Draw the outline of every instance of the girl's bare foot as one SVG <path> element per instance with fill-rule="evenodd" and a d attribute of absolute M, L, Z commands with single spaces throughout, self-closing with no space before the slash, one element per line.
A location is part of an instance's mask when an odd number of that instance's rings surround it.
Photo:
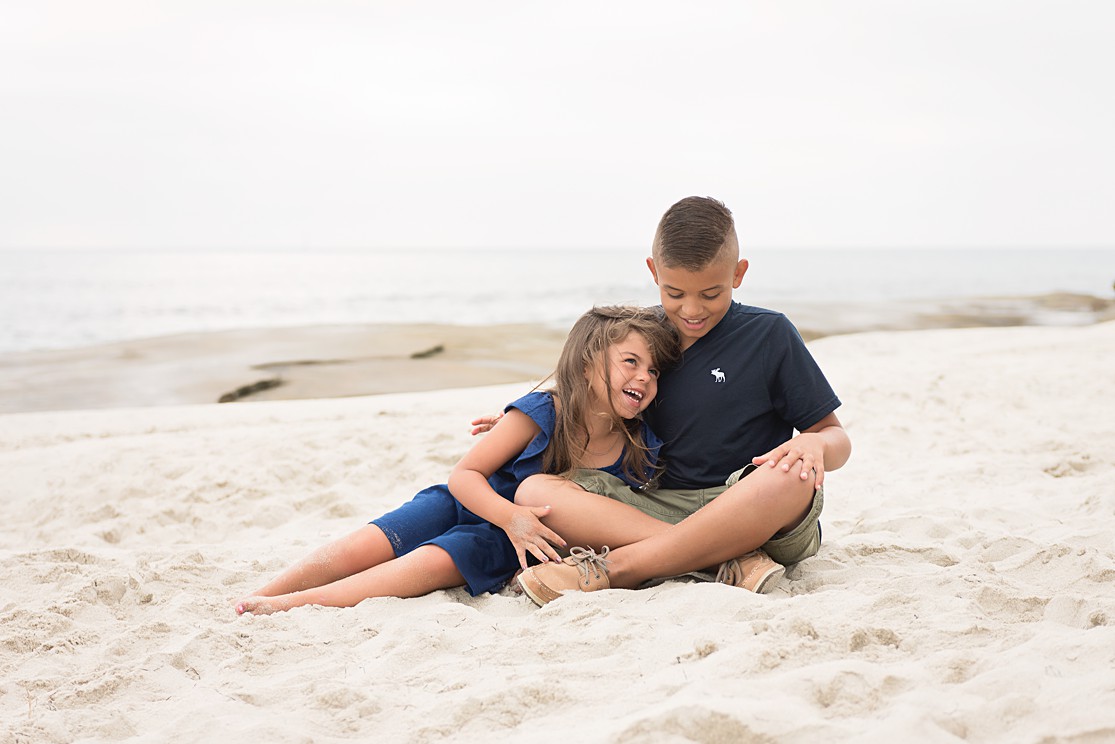
<path fill-rule="evenodd" d="M 275 598 L 262 596 L 250 596 L 236 602 L 235 609 L 238 615 L 249 613 L 257 615 L 270 614 L 287 609 L 274 602 Z"/>

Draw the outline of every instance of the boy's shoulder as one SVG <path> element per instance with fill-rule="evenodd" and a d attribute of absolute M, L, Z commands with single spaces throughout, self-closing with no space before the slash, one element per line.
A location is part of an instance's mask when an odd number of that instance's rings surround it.
<path fill-rule="evenodd" d="M 773 327 L 790 323 L 789 319 L 782 313 L 778 311 L 760 307 L 747 305 L 734 301 L 720 324 L 730 329 L 739 329 L 747 331 L 757 331 L 768 330 Z"/>
<path fill-rule="evenodd" d="M 787 316 L 779 311 L 734 302 L 725 316 L 707 336 L 705 346 L 710 351 L 730 348 L 742 353 L 750 353 L 760 348 L 766 356 L 776 356 L 786 350 L 803 346 L 804 342 L 799 332 Z"/>
<path fill-rule="evenodd" d="M 776 310 L 744 304 L 734 300 L 733 301 L 728 315 L 735 314 L 750 316 L 780 316 L 785 317 L 782 312 Z"/>

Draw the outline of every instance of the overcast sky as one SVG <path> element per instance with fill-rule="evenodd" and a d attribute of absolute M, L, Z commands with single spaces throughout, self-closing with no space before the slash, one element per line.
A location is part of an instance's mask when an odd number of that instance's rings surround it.
<path fill-rule="evenodd" d="M 690 193 L 718 196 L 734 210 L 742 242 L 760 246 L 1115 245 L 1114 3 L 938 0 L 856 2 L 417 2 L 176 0 L 0 2 L 0 248 L 52 246 L 81 247 L 323 248 L 457 246 L 645 246 L 663 209 Z"/>

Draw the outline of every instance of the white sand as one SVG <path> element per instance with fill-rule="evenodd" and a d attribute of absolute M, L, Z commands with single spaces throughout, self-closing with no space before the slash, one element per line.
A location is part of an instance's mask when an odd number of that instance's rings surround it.
<path fill-rule="evenodd" d="M 826 338 L 811 345 L 846 404 L 839 412 L 854 440 L 853 460 L 829 477 L 822 553 L 791 570 L 779 591 L 763 597 L 720 585 L 671 583 L 647 590 L 568 596 L 540 610 L 510 593 L 473 599 L 459 589 L 410 600 L 375 599 L 348 610 L 306 608 L 269 617 L 235 616 L 228 603 L 309 549 L 406 500 L 418 487 L 442 480 L 469 442 L 467 421 L 526 391 L 523 385 L 335 400 L 7 415 L 0 417 L 0 741 L 432 741 L 753 742 L 904 741 L 1098 742 L 1115 740 L 1115 323 L 1079 328 L 1025 328 L 902 332 Z"/>

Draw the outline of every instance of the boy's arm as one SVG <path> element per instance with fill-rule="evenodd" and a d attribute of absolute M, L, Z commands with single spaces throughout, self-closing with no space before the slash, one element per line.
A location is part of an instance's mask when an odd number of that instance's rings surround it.
<path fill-rule="evenodd" d="M 469 423 L 474 427 L 471 431 L 471 435 L 475 436 L 490 431 L 499 420 L 503 417 L 504 413 L 496 413 L 498 414 L 482 416 Z"/>
<path fill-rule="evenodd" d="M 489 435 L 480 440 L 457 464 L 450 475 L 448 485 L 453 496 L 470 511 L 504 530 L 513 544 L 522 567 L 526 567 L 526 555 L 528 551 L 542 562 L 549 560 L 562 561 L 550 543 L 564 546 L 564 541 L 538 519 L 549 513 L 549 507 L 531 507 L 519 506 L 501 496 L 491 488 L 488 478 L 504 464 L 521 454 L 541 429 L 527 414 L 513 408 L 491 428 Z"/>
<path fill-rule="evenodd" d="M 851 444 L 850 439 L 835 413 L 830 413 L 815 424 L 788 441 L 761 456 L 753 458 L 752 462 L 756 465 L 767 464 L 771 467 L 780 467 L 786 473 L 797 461 L 802 460 L 801 479 L 807 479 L 811 471 L 816 470 L 815 488 L 821 488 L 826 470 L 836 470 L 847 462 L 851 452 Z"/>

